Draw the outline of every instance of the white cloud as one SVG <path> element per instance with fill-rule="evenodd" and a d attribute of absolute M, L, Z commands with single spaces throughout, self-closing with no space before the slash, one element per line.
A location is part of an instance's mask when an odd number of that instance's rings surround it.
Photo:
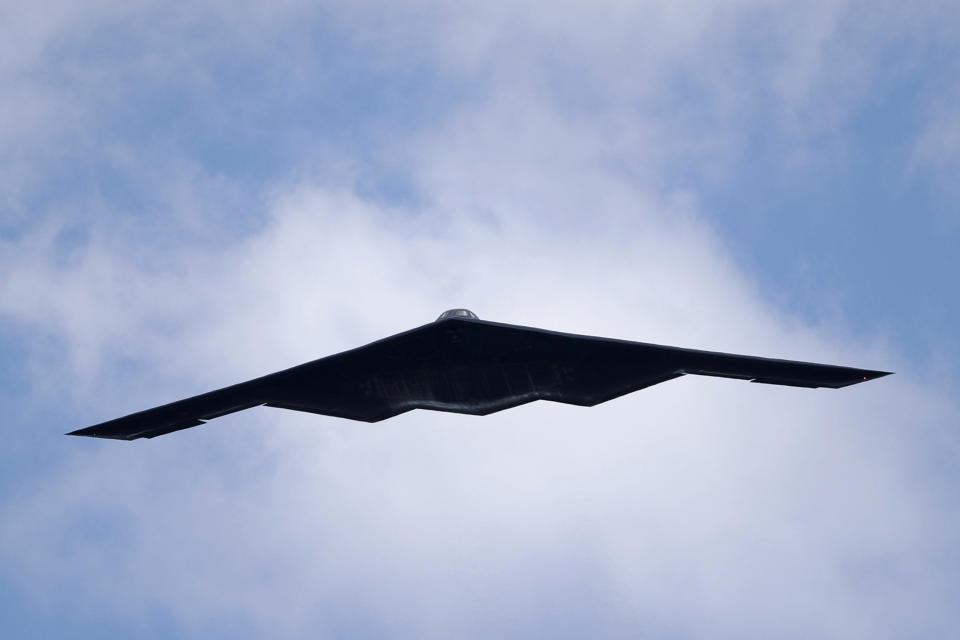
<path fill-rule="evenodd" d="M 344 636 L 370 625 L 391 636 L 528 635 L 558 622 L 571 631 L 602 625 L 611 636 L 657 633 L 771 636 L 891 636 L 953 622 L 940 602 L 943 574 L 929 563 L 947 550 L 929 533 L 948 525 L 923 464 L 930 445 L 957 447 L 939 428 L 957 417 L 948 404 L 900 377 L 838 392 L 770 388 L 725 381 L 683 379 L 590 410 L 540 403 L 482 419 L 416 412 L 374 426 L 264 409 L 221 419 L 204 428 L 144 443 L 79 446 L 70 465 L 6 510 L 3 547 L 18 551 L 4 563 L 30 582 L 42 579 L 49 597 L 84 584 L 70 599 L 136 618 L 159 606 L 193 629 L 225 616 L 288 635 L 312 635 L 339 623 Z M 427 321 L 448 305 L 468 304 L 489 318 L 577 331 L 875 366 L 890 365 L 890 355 L 785 326 L 752 292 L 703 228 L 690 218 L 674 226 L 666 209 L 641 209 L 631 229 L 599 221 L 587 240 L 525 215 L 492 222 L 483 212 L 443 218 L 379 209 L 352 196 L 303 188 L 275 203 L 265 232 L 213 255 L 182 256 L 177 274 L 144 276 L 127 258 L 100 256 L 123 281 L 80 270 L 68 287 L 81 299 L 104 288 L 104 314 L 148 324 L 163 306 L 177 329 L 146 341 L 157 384 L 96 408 L 124 412 L 155 401 L 338 350 Z M 110 350 L 133 353 L 147 328 L 115 333 Z M 95 316 L 86 316 L 84 342 L 112 329 Z M 147 306 L 122 294 L 130 289 L 156 299 Z M 66 297 L 59 308 L 76 319 L 77 306 Z M 94 388 L 94 398 L 117 398 L 117 390 Z"/>
<path fill-rule="evenodd" d="M 414 412 L 374 426 L 274 410 L 246 411 L 176 435 L 131 444 L 77 442 L 68 462 L 3 505 L 0 564 L 40 601 L 84 615 L 146 620 L 158 608 L 197 635 L 233 618 L 260 635 L 451 637 L 562 635 L 721 637 L 895 637 L 944 633 L 958 622 L 948 600 L 958 579 L 949 557 L 957 531 L 951 481 L 956 478 L 956 404 L 901 375 L 839 392 L 784 389 L 719 380 L 684 378 L 592 409 L 537 403 L 484 418 Z M 841 327 L 807 328 L 766 303 L 704 219 L 695 193 L 666 178 L 674 150 L 697 148 L 697 136 L 663 115 L 671 101 L 643 110 L 668 73 L 657 65 L 695 66 L 720 114 L 703 116 L 707 123 L 747 117 L 735 91 L 710 77 L 725 64 L 705 34 L 739 33 L 743 26 L 718 7 L 652 4 L 643 12 L 657 27 L 630 24 L 631 12 L 536 7 L 501 10 L 410 9 L 405 20 L 345 12 L 376 49 L 434 60 L 479 84 L 478 97 L 423 132 L 402 135 L 381 151 L 419 191 L 417 205 L 389 205 L 361 197 L 328 176 L 255 188 L 264 226 L 215 244 L 205 202 L 243 190 L 167 153 L 163 176 L 182 176 L 168 206 L 178 212 L 175 234 L 195 222 L 206 241 L 179 247 L 167 237 L 154 242 L 131 221 L 94 224 L 88 238 L 65 244 L 69 212 L 1 246 L 0 312 L 36 333 L 54 337 L 68 357 L 36 361 L 49 385 L 71 390 L 77 420 L 95 421 L 350 347 L 431 320 L 446 307 L 467 306 L 489 319 L 640 340 L 897 370 L 897 354 Z M 807 104 L 827 67 L 801 47 L 830 38 L 837 21 L 811 19 L 810 35 L 784 48 L 800 60 L 776 71 L 784 102 Z M 600 104 L 578 113 L 544 78 L 550 56 L 584 61 Z M 140 177 L 149 170 L 120 147 L 117 161 Z M 743 143 L 721 132 L 709 150 Z"/>

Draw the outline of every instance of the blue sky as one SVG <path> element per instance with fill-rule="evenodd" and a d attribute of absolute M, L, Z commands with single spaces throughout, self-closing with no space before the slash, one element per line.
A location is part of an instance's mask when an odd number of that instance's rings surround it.
<path fill-rule="evenodd" d="M 0 614 L 8 637 L 441 637 L 462 636 L 757 637 L 951 637 L 958 621 L 950 596 L 958 589 L 958 363 L 956 273 L 960 273 L 958 11 L 950 2 L 694 2 L 485 4 L 477 9 L 438 3 L 278 4 L 199 2 L 186 7 L 58 1 L 6 9 L 0 60 L 0 386 L 7 436 L 0 469 Z M 720 380 L 680 380 L 589 410 L 538 403 L 483 419 L 418 412 L 374 426 L 274 410 L 254 410 L 150 442 L 118 443 L 62 438 L 66 431 L 351 347 L 428 321 L 453 306 L 468 306 L 485 318 L 598 335 L 895 370 L 896 376 L 841 392 L 767 389 Z"/>

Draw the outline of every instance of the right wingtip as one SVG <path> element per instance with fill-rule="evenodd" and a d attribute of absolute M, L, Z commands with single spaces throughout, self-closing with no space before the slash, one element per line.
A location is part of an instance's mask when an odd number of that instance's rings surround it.
<path fill-rule="evenodd" d="M 869 370 L 864 370 L 860 372 L 860 379 L 856 380 L 854 384 L 878 379 L 886 376 L 893 375 L 894 372 Z"/>

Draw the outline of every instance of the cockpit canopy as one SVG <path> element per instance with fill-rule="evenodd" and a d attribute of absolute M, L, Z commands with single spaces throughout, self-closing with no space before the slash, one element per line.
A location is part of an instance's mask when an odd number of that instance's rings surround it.
<path fill-rule="evenodd" d="M 455 308 L 443 312 L 436 320 L 439 321 L 454 318 L 464 318 L 478 320 L 478 316 L 470 310 L 462 308 Z"/>

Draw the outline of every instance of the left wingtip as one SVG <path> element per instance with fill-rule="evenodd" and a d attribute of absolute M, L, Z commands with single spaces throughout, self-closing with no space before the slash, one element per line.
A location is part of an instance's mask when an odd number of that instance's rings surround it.
<path fill-rule="evenodd" d="M 105 435 L 101 432 L 98 432 L 93 429 L 88 427 L 63 434 L 69 436 L 91 437 L 105 439 L 129 439 L 127 438 L 109 435 Z"/>

